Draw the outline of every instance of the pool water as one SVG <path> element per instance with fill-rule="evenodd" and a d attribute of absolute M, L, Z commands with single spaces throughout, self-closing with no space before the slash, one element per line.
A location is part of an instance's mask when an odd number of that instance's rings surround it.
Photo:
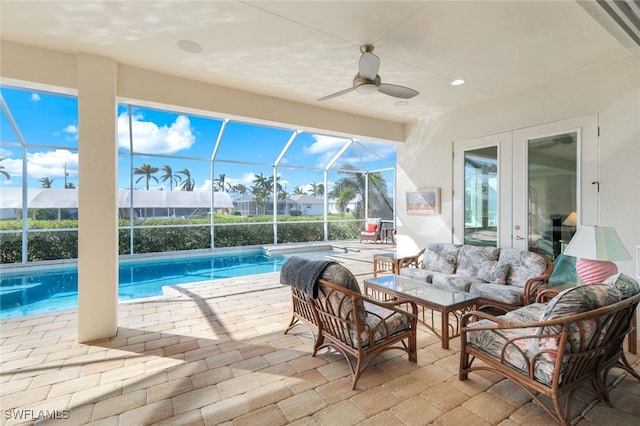
<path fill-rule="evenodd" d="M 145 260 L 121 262 L 119 268 L 119 301 L 162 295 L 162 286 L 182 284 L 280 271 L 282 265 L 288 257 L 283 255 L 266 255 L 263 251 L 259 251 L 225 255 L 208 255 L 200 257 L 187 257 L 158 260 Z M 34 268 L 19 273 L 3 272 L 0 281 L 0 318 L 7 318 L 38 313 L 50 312 L 77 307 L 78 297 L 78 281 L 77 266 L 73 265 L 65 268 L 46 269 Z M 323 256 L 318 252 L 314 252 L 312 256 Z"/>

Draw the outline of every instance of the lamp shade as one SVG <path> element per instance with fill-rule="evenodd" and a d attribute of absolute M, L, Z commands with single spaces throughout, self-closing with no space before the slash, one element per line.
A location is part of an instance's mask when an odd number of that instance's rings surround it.
<path fill-rule="evenodd" d="M 573 211 L 574 212 L 571 212 L 563 222 L 562 225 L 575 227 L 577 224 L 577 212 Z"/>
<path fill-rule="evenodd" d="M 612 261 L 632 259 L 622 243 L 613 227 L 581 226 L 572 239 L 564 252 L 565 255 L 574 256 L 579 258 L 576 263 L 576 272 L 581 281 L 586 284 L 594 284 L 603 282 L 608 277 L 618 272 L 617 266 Z"/>
<path fill-rule="evenodd" d="M 630 260 L 631 256 L 622 243 L 613 227 L 584 226 L 580 226 L 568 245 L 564 252 L 565 255 L 573 256 L 584 259 L 612 261 Z"/>

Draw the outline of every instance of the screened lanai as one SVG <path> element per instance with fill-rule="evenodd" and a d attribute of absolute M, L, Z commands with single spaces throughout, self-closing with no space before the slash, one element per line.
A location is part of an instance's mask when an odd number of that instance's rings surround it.
<path fill-rule="evenodd" d="M 143 106 L 131 102 L 117 104 L 117 200 L 120 255 L 256 245 L 328 241 L 356 239 L 366 217 L 382 217 L 385 227 L 394 227 L 396 146 L 392 143 L 356 139 L 304 130 L 183 112 L 180 108 L 163 105 Z M 77 231 L 82 212 L 78 207 L 77 194 L 83 183 L 79 179 L 78 107 L 77 98 L 69 95 L 4 85 L 0 87 L 2 107 L 0 201 L 2 263 L 24 263 L 56 259 L 56 254 L 40 252 L 37 246 L 48 239 L 62 240 L 75 248 L 60 254 L 61 258 L 77 257 Z"/>

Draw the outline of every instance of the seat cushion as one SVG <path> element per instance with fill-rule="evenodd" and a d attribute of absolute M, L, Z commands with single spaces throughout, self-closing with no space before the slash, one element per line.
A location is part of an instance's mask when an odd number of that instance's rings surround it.
<path fill-rule="evenodd" d="M 490 283 L 473 283 L 467 292 L 492 300 L 517 306 L 524 306 L 524 296 L 523 288 L 514 286 Z"/>
<path fill-rule="evenodd" d="M 351 334 L 352 345 L 356 348 L 358 336 L 363 347 L 369 347 L 372 339 L 374 343 L 385 341 L 389 337 L 401 332 L 407 331 L 410 327 L 412 322 L 411 318 L 405 314 L 396 312 L 374 304 L 363 302 L 367 312 L 366 319 L 361 324 L 362 329 L 358 335 L 352 329 Z"/>
<path fill-rule="evenodd" d="M 425 269 L 447 274 L 452 274 L 456 272 L 456 266 L 459 250 L 459 246 L 448 243 L 437 243 L 433 244 L 429 244 L 425 249 L 422 259 Z"/>
<path fill-rule="evenodd" d="M 536 352 L 532 348 L 532 339 L 525 338 L 534 334 L 536 328 L 485 330 L 472 331 L 475 328 L 494 325 L 493 321 L 481 320 L 467 324 L 469 329 L 466 334 L 468 343 L 494 358 L 503 362 L 523 373 L 528 373 L 529 362 L 533 361 L 534 369 L 534 374 L 537 380 L 548 385 L 551 384 L 554 368 L 554 362 L 540 356 L 536 356 Z M 537 320 L 545 305 L 536 303 L 514 310 L 498 318 L 512 322 L 527 322 Z M 507 345 L 509 340 L 513 341 Z"/>
<path fill-rule="evenodd" d="M 477 277 L 479 268 L 483 261 L 497 261 L 500 253 L 500 249 L 495 247 L 464 245 L 459 249 L 456 274 L 466 276 Z"/>
<path fill-rule="evenodd" d="M 433 271 L 420 268 L 401 268 L 399 275 L 402 276 L 426 282 L 431 282 L 433 277 L 434 273 Z"/>
<path fill-rule="evenodd" d="M 432 280 L 433 285 L 445 289 L 454 291 L 469 292 L 470 288 L 473 284 L 480 283 L 485 283 L 481 279 L 472 277 L 458 276 L 460 275 L 439 274 L 437 273 L 433 275 Z"/>

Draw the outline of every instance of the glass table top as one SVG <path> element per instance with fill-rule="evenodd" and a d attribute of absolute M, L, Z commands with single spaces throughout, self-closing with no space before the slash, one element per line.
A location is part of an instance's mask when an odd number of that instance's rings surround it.
<path fill-rule="evenodd" d="M 459 303 L 477 300 L 478 296 L 463 292 L 439 289 L 428 283 L 396 275 L 386 275 L 376 278 L 366 279 L 364 283 L 378 288 L 382 290 L 387 289 L 392 292 L 405 295 L 412 299 L 418 299 L 444 306 L 454 305 Z"/>

